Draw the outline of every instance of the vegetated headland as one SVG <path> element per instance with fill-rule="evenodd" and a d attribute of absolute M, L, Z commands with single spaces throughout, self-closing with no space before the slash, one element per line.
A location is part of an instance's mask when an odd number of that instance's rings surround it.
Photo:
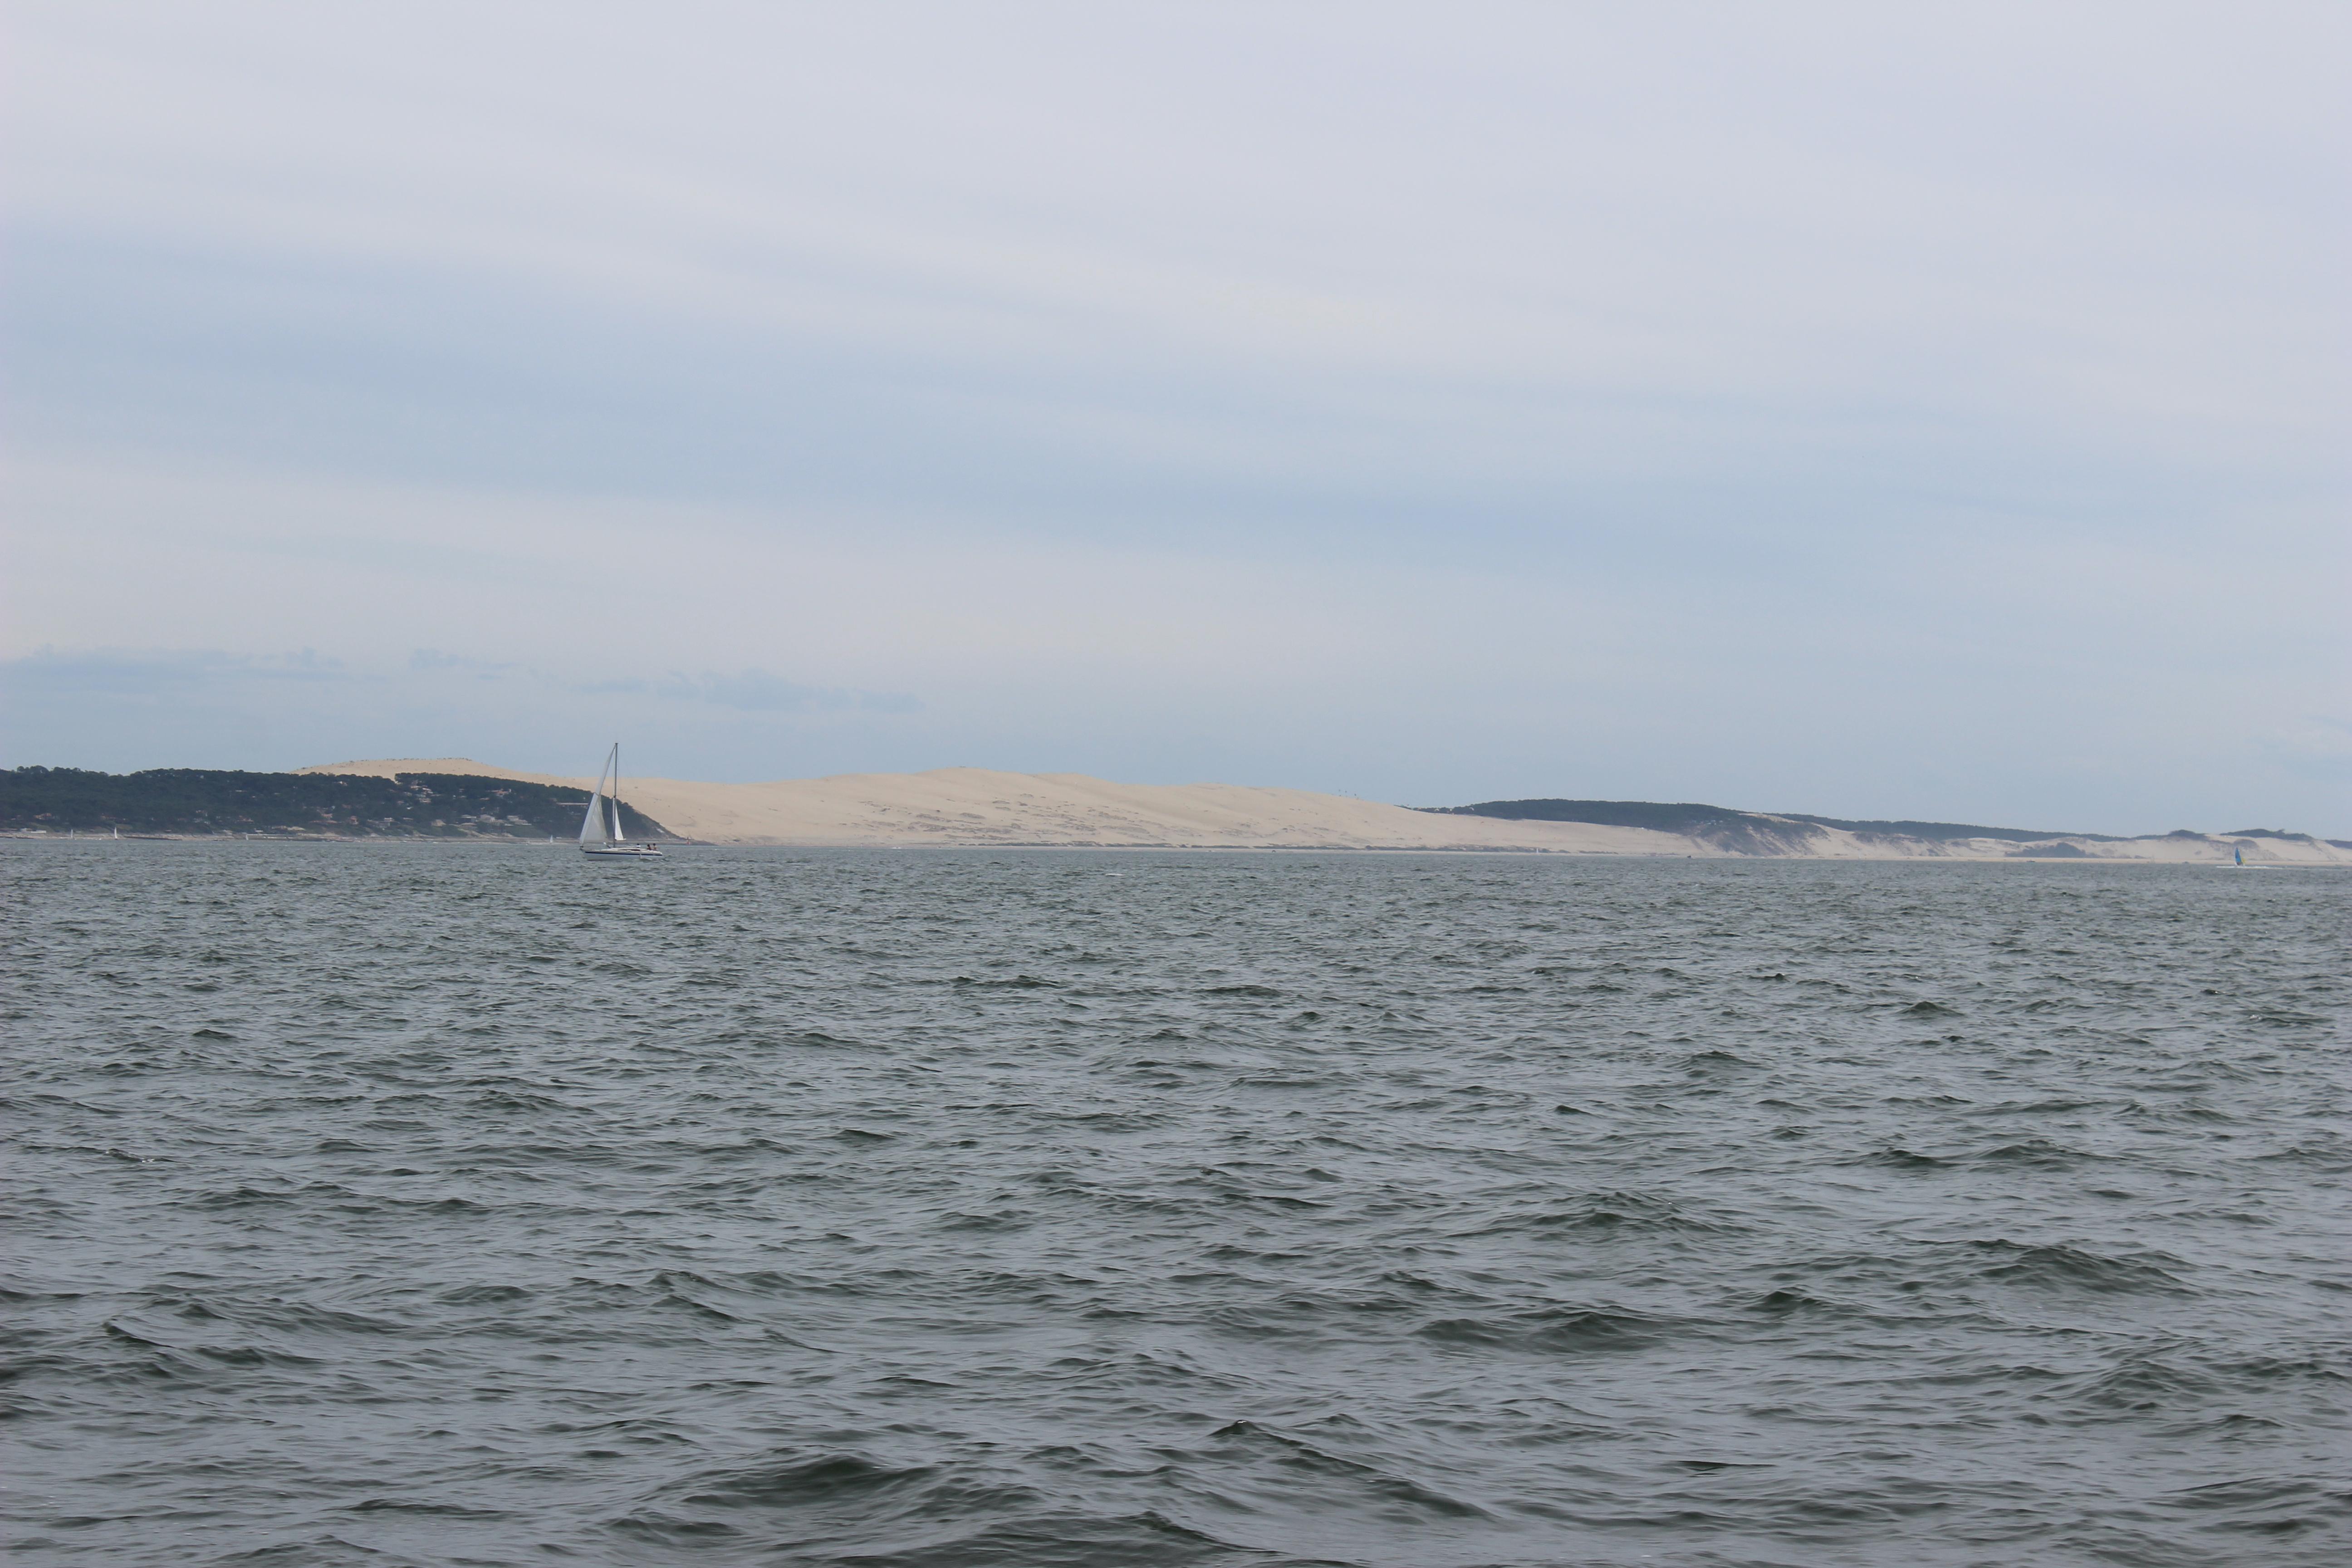
<path fill-rule="evenodd" d="M 1863 821 L 1700 805 L 1549 799 L 1488 802 L 1453 807 L 1406 807 L 1300 790 L 1223 784 L 1137 785 L 1085 776 L 954 769 L 726 784 L 632 776 L 623 818 L 631 836 L 718 844 L 781 846 L 1467 851 L 1830 859 L 2075 859 L 2352 867 L 2352 844 L 2270 827 L 2131 837 L 1914 821 Z M 576 835 L 591 781 L 521 773 L 457 758 L 349 761 L 276 774 L 174 769 L 116 775 L 58 767 L 0 772 L 0 831 L 17 836 L 103 835 L 514 840 Z"/>
<path fill-rule="evenodd" d="M 29 766 L 0 772 L 0 832 L 20 835 L 125 834 L 145 837 L 264 836 L 280 837 L 537 839 L 576 837 L 586 809 L 587 788 L 457 773 L 412 773 L 387 777 L 188 769 L 156 769 L 119 775 L 79 769 Z M 672 837 L 661 825 L 623 803 L 624 832 L 645 838 Z"/>

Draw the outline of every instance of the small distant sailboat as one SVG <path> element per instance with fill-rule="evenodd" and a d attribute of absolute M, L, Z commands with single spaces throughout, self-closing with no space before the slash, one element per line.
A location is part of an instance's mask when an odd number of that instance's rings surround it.
<path fill-rule="evenodd" d="M 2242 868 L 2244 863 L 2242 845 L 2233 845 L 2233 866 Z"/>
<path fill-rule="evenodd" d="M 618 797 L 618 746 L 615 742 L 594 785 L 580 834 L 580 847 L 584 855 L 606 857 L 660 858 L 661 850 L 652 843 L 626 841 L 623 829 Z"/>

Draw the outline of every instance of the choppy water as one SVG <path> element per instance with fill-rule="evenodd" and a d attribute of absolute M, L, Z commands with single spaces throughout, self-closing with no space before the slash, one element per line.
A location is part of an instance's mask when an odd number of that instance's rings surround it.
<path fill-rule="evenodd" d="M 9 916 L 6 1532 L 15 1562 L 350 1563 L 1377 1564 L 2315 1563 L 2341 1562 L 2352 1535 L 2352 1249 L 2347 1244 L 2347 878 L 2162 868 L 1575 861 L 1538 858 L 692 851 L 645 867 L 525 847 L 6 845 Z"/>

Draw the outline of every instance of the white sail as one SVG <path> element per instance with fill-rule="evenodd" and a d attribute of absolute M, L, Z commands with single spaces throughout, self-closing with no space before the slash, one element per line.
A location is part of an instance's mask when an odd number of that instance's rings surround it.
<path fill-rule="evenodd" d="M 607 843 L 611 837 L 605 820 L 605 783 L 617 760 L 617 742 L 604 769 L 599 774 L 590 800 L 580 834 L 580 840 L 583 845 Z"/>
<path fill-rule="evenodd" d="M 651 841 L 628 841 L 622 825 L 618 746 L 615 742 L 597 780 L 583 826 L 580 847 L 584 853 L 603 858 L 607 863 L 638 859 L 660 859 L 660 847 Z"/>

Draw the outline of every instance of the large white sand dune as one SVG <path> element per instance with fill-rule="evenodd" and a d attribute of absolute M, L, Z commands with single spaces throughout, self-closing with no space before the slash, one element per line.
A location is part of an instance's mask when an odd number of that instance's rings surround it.
<path fill-rule="evenodd" d="M 1117 784 L 1079 774 L 1032 774 L 950 767 L 919 773 L 855 774 L 736 784 L 628 777 L 622 791 L 630 805 L 684 837 L 721 844 L 793 846 L 1003 846 L 1507 850 L 1603 855 L 1733 856 L 1734 851 L 1696 837 L 1638 828 L 1441 815 L 1304 790 L 1226 784 L 1144 785 Z M 2002 840 L 1890 839 L 1790 823 L 1789 842 L 1776 852 L 1812 858 L 2013 858 L 2021 846 Z M 458 773 L 588 788 L 593 779 L 523 773 L 457 758 L 353 761 L 305 768 L 304 773 Z M 2124 841 L 2066 839 L 2065 845 L 2091 858 L 2191 861 L 2228 860 L 2231 847 L 2222 840 L 2200 837 Z M 2352 863 L 2352 855 L 2315 839 L 2248 840 L 2247 858 L 2265 863 Z"/>
<path fill-rule="evenodd" d="M 753 845 L 1045 845 L 1068 847 L 1542 848 L 1607 854 L 1701 853 L 1682 837 L 1639 829 L 1565 824 L 1517 823 L 1443 816 L 1306 791 L 1208 784 L 1173 786 L 1121 784 L 1077 774 L 1028 774 L 951 767 L 912 774 L 859 774 L 735 784 L 628 777 L 622 789 L 628 803 L 680 836 L 717 843 Z M 299 771 L 381 775 L 423 773 L 465 773 L 587 788 L 593 779 L 527 773 L 457 758 L 349 761 Z"/>

